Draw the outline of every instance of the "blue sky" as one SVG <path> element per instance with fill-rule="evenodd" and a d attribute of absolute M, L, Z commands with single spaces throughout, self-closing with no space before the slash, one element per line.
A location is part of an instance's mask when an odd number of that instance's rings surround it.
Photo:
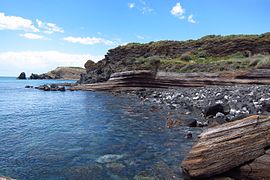
<path fill-rule="evenodd" d="M 106 54 L 107 50 L 130 42 L 145 42 L 161 40 L 179 40 L 196 39 L 209 34 L 223 35 L 234 34 L 258 34 L 270 31 L 270 23 L 269 19 L 270 15 L 270 0 L 264 0 L 151 0 L 119 0 L 115 1 L 101 0 L 48 0 L 44 1 L 38 0 L 0 0 L 0 75 L 13 76 L 18 74 L 22 71 L 38 73 L 46 72 L 58 66 L 82 66 L 87 59 L 100 60 Z"/>

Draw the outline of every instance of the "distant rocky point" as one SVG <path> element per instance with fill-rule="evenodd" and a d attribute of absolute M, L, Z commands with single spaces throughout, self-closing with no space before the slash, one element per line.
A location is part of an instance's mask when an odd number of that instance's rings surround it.
<path fill-rule="evenodd" d="M 26 75 L 25 72 L 24 72 L 20 73 L 20 75 L 16 78 L 21 80 L 26 79 Z"/>
<path fill-rule="evenodd" d="M 34 80 L 37 79 L 57 79 L 74 80 L 79 80 L 81 76 L 81 74 L 85 74 L 86 72 L 84 68 L 78 67 L 57 67 L 57 68 L 53 70 L 46 73 L 40 74 L 36 74 L 32 73 L 29 78 L 30 79 Z M 19 79 L 26 79 L 26 76 L 24 72 L 22 72 L 18 78 Z"/>

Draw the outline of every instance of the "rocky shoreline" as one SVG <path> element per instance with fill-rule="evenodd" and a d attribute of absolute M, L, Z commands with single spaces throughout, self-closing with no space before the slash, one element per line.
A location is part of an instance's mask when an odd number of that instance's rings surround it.
<path fill-rule="evenodd" d="M 189 153 L 197 152 L 195 147 L 200 142 L 203 144 L 207 143 L 202 139 L 192 138 L 193 129 L 194 128 L 201 128 L 205 132 L 211 129 L 215 131 L 223 127 L 228 126 L 232 123 L 244 122 L 251 118 L 256 117 L 250 115 L 260 115 L 260 117 L 269 117 L 270 113 L 270 85 L 239 85 L 235 86 L 217 86 L 194 88 L 160 89 L 144 89 L 129 91 L 112 91 L 115 95 L 126 96 L 133 96 L 146 103 L 150 103 L 153 107 L 153 111 L 167 108 L 166 123 L 167 128 L 177 128 L 181 126 L 189 126 L 190 130 L 186 133 L 186 138 L 191 138 L 196 141 L 198 141 L 194 148 L 195 149 Z M 255 158 L 250 161 L 241 161 L 240 154 L 236 152 L 235 156 L 240 158 L 236 163 L 241 166 L 232 166 L 233 168 L 228 171 L 224 170 L 220 170 L 223 174 L 216 174 L 218 175 L 210 178 L 217 179 L 221 177 L 226 179 L 247 179 L 245 178 L 254 179 L 269 178 L 270 156 L 269 145 L 268 132 L 266 132 L 266 143 L 264 143 L 264 149 L 260 150 L 262 156 L 254 156 Z M 236 149 L 241 147 L 240 142 L 231 146 Z M 212 157 L 202 155 L 197 158 L 207 158 L 211 159 Z M 242 132 L 241 130 L 235 130 L 231 129 L 231 133 Z M 184 178 L 187 179 L 194 179 L 188 175 Z M 243 136 L 249 137 L 250 134 L 243 133 Z M 252 146 L 255 145 L 249 142 L 246 146 Z M 201 166 L 203 165 L 196 162 L 197 166 Z M 243 131 L 250 129 L 243 127 Z M 192 160 L 190 162 L 190 166 L 193 167 Z M 199 167 L 199 170 L 203 171 L 205 170 Z M 255 128 L 250 131 L 256 132 Z M 242 138 L 240 137 L 238 141 L 242 141 Z M 208 150 L 211 151 L 211 147 L 205 146 L 210 149 Z M 226 131 L 225 133 L 225 139 L 227 138 Z M 217 140 L 222 137 L 217 137 Z M 227 143 L 230 143 L 229 138 Z M 264 128 L 268 127 L 260 126 Z"/>
<path fill-rule="evenodd" d="M 142 101 L 147 101 L 156 106 L 167 107 L 170 111 L 168 119 L 174 121 L 174 126 L 185 124 L 190 121 L 190 126 L 194 126 L 194 120 L 196 120 L 196 126 L 210 126 L 240 119 L 249 115 L 257 114 L 270 115 L 270 85 L 239 85 L 235 86 L 214 86 L 194 88 L 185 88 L 163 89 L 145 89 L 129 91 L 121 91 L 113 92 L 114 94 L 136 96 Z"/>

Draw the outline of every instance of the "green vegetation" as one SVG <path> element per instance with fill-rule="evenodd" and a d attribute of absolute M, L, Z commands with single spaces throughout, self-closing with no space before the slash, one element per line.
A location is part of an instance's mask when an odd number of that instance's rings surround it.
<path fill-rule="evenodd" d="M 242 53 L 236 53 L 229 56 L 221 57 L 207 57 L 200 54 L 195 55 L 189 54 L 183 58 L 183 56 L 175 58 L 171 58 L 162 56 L 153 56 L 145 58 L 141 57 L 135 59 L 135 64 L 142 69 L 153 69 L 154 67 L 158 67 L 158 69 L 163 71 L 182 72 L 209 72 L 230 71 L 248 69 L 254 68 L 258 68 L 270 65 L 270 55 L 257 55 L 249 57 L 245 57 Z"/>

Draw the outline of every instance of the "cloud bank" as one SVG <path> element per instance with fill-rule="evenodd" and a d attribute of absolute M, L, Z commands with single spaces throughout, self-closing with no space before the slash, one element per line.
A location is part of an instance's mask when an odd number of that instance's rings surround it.
<path fill-rule="evenodd" d="M 27 19 L 17 16 L 6 16 L 4 13 L 0 12 L 0 30 L 21 30 L 31 32 L 39 32 L 39 29 L 36 28 L 31 20 Z"/>
<path fill-rule="evenodd" d="M 71 36 L 63 38 L 63 40 L 69 42 L 73 43 L 77 43 L 87 45 L 102 44 L 110 46 L 115 44 L 115 42 L 101 38 L 93 37 L 76 37 Z"/>
<path fill-rule="evenodd" d="M 44 36 L 38 35 L 39 34 L 29 33 L 23 33 L 25 34 L 20 34 L 20 36 L 25 38 L 28 39 L 38 40 L 39 39 L 45 39 Z"/>
<path fill-rule="evenodd" d="M 95 56 L 88 54 L 75 54 L 67 53 L 56 51 L 23 51 L 17 52 L 11 51 L 9 52 L 0 52 L 0 65 L 1 63 L 0 69 L 1 75 L 10 76 L 16 76 L 22 71 L 26 72 L 28 77 L 32 73 L 44 73 L 54 69 L 59 66 L 76 66 L 83 67 L 84 63 L 89 59 L 96 61 L 101 60 L 104 56 Z"/>

